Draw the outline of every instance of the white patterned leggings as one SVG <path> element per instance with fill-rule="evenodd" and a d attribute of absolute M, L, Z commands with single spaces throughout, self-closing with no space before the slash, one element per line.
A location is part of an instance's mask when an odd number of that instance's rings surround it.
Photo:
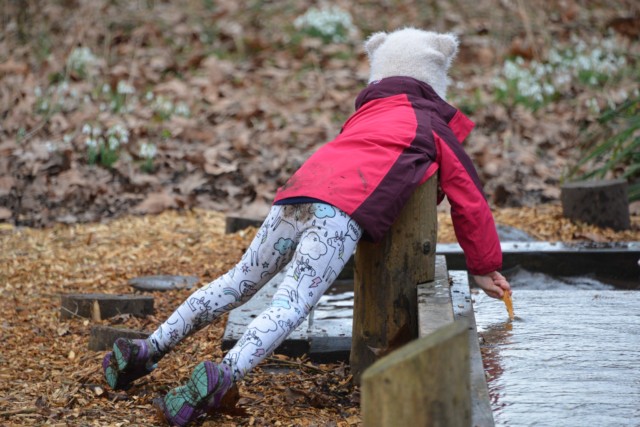
<path fill-rule="evenodd" d="M 240 379 L 276 349 L 294 329 L 298 327 L 337 277 L 352 254 L 362 234 L 360 226 L 345 213 L 331 205 L 320 203 L 298 204 L 273 206 L 250 246 L 236 266 L 219 278 L 197 290 L 182 303 L 177 309 L 149 338 L 156 349 L 163 354 L 170 350 L 185 337 L 210 323 L 221 315 L 243 304 L 284 267 L 288 265 L 285 278 L 279 286 L 269 306 L 250 323 L 245 333 L 222 361 L 232 367 L 235 381 Z"/>

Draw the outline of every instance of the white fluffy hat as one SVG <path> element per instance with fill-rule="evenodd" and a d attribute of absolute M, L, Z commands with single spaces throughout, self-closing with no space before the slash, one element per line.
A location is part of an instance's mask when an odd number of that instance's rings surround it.
<path fill-rule="evenodd" d="M 368 54 L 371 68 L 369 82 L 380 80 L 387 77 L 398 76 L 408 76 L 429 84 L 441 98 L 445 98 L 448 82 L 447 71 L 458 50 L 459 40 L 453 33 L 438 33 L 412 28 L 405 28 L 390 33 L 378 32 L 371 35 L 366 41 L 364 46 Z"/>

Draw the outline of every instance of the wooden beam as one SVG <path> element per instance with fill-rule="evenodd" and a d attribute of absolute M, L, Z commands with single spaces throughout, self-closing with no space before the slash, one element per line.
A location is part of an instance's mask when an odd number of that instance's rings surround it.
<path fill-rule="evenodd" d="M 468 324 L 463 321 L 456 321 L 423 338 L 416 340 L 378 361 L 366 370 L 362 376 L 362 408 L 363 424 L 368 427 L 409 426 L 471 426 L 471 407 L 469 387 L 469 369 Z"/>
<path fill-rule="evenodd" d="M 351 371 L 357 384 L 363 371 L 380 357 L 418 337 L 417 298 L 417 284 L 433 280 L 435 272 L 435 244 L 437 240 L 437 218 L 436 209 L 437 177 L 434 176 L 416 190 L 383 240 L 375 244 L 363 241 L 358 244 L 355 257 L 354 302 L 352 345 L 350 359 Z"/>
<path fill-rule="evenodd" d="M 436 256 L 436 271 L 434 279 L 435 280 L 419 284 L 417 288 L 418 300 L 418 315 L 419 337 L 424 337 L 444 326 L 454 321 L 454 316 L 446 261 L 443 256 Z"/>
<path fill-rule="evenodd" d="M 128 295 L 96 294 L 67 294 L 61 296 L 61 304 L 60 319 L 63 320 L 76 316 L 86 318 L 91 318 L 97 321 L 115 316 L 121 314 L 131 314 L 139 317 L 143 317 L 154 313 L 154 299 L 150 296 Z"/>
<path fill-rule="evenodd" d="M 503 269 L 510 269 L 518 266 L 528 270 L 540 272 L 554 276 L 565 276 L 593 274 L 597 279 L 621 288 L 630 289 L 640 289 L 640 266 L 637 262 L 640 258 L 640 242 L 607 242 L 603 243 L 589 242 L 564 243 L 559 242 L 501 242 L 503 257 Z M 460 246 L 456 243 L 438 244 L 437 254 L 445 256 L 449 270 L 466 270 L 466 264 L 464 254 Z"/>
<path fill-rule="evenodd" d="M 151 334 L 148 332 L 140 331 L 129 329 L 98 325 L 91 328 L 88 346 L 89 350 L 96 351 L 104 351 L 112 348 L 113 344 L 117 338 L 142 339 L 146 338 Z"/>
<path fill-rule="evenodd" d="M 472 302 L 472 295 L 470 291 L 467 271 L 455 271 L 449 270 L 451 281 L 451 295 L 454 314 L 455 319 L 467 321 L 468 327 L 468 332 L 470 375 L 469 373 L 470 383 L 472 422 L 473 427 L 494 427 L 495 425 L 488 388 L 486 380 L 476 323 Z"/>

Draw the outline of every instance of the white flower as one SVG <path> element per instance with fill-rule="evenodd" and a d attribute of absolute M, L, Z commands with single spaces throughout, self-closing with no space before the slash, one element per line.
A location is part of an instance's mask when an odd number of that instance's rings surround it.
<path fill-rule="evenodd" d="M 598 103 L 596 99 L 594 98 L 592 98 L 586 101 L 586 103 L 587 107 L 595 113 L 600 113 L 600 108 Z"/>
<path fill-rule="evenodd" d="M 119 147 L 120 143 L 120 141 L 113 135 L 112 135 L 108 137 L 108 146 L 110 150 L 115 151 Z"/>
<path fill-rule="evenodd" d="M 328 39 L 335 42 L 346 41 L 347 35 L 355 30 L 351 16 L 348 12 L 343 10 L 336 6 L 319 9 L 315 8 L 311 8 L 304 14 L 295 19 L 294 26 L 299 29 L 305 29 L 314 31 L 320 34 L 324 38 Z"/>
<path fill-rule="evenodd" d="M 86 138 L 85 141 L 85 145 L 86 143 L 87 147 L 95 149 L 98 145 L 97 141 L 93 138 Z"/>
<path fill-rule="evenodd" d="M 187 104 L 183 103 L 179 103 L 175 108 L 175 114 L 185 117 L 189 117 L 190 115 L 190 110 Z"/>
<path fill-rule="evenodd" d="M 136 93 L 135 92 L 135 88 L 126 82 L 122 80 L 118 82 L 116 90 L 118 94 L 127 95 Z"/>
<path fill-rule="evenodd" d="M 88 47 L 78 47 L 73 50 L 69 56 L 68 60 L 68 64 L 71 69 L 79 72 L 83 72 L 88 65 L 92 65 L 96 60 L 96 58 Z"/>
<path fill-rule="evenodd" d="M 166 116 L 170 116 L 174 111 L 174 103 L 167 99 L 162 96 L 158 96 L 155 100 L 153 106 L 154 111 L 162 115 Z"/>
<path fill-rule="evenodd" d="M 88 135 L 90 135 L 92 132 L 92 128 L 90 124 L 86 123 L 85 123 L 82 128 L 82 133 Z"/>
<path fill-rule="evenodd" d="M 120 124 L 116 124 L 109 128 L 107 132 L 107 136 L 116 138 L 119 142 L 125 144 L 129 142 L 129 132 L 127 128 Z"/>
<path fill-rule="evenodd" d="M 140 147 L 139 156 L 148 159 L 152 159 L 156 156 L 157 152 L 157 148 L 154 144 L 150 143 L 142 143 Z"/>

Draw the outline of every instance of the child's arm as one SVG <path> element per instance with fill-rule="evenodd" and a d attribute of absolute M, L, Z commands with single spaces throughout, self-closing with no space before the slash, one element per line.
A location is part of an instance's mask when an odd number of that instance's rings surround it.
<path fill-rule="evenodd" d="M 489 296 L 498 299 L 502 298 L 503 293 L 508 291 L 511 295 L 511 288 L 509 283 L 503 275 L 496 271 L 495 271 L 485 275 L 472 275 L 477 285 Z"/>
<path fill-rule="evenodd" d="M 492 214 L 484 195 L 480 181 L 471 160 L 464 150 L 461 144 L 456 141 L 449 143 L 435 135 L 438 150 L 439 182 L 451 205 L 451 217 L 457 239 L 464 252 L 468 271 L 473 275 L 482 276 L 489 275 L 502 268 L 502 255 L 501 248 Z"/>

